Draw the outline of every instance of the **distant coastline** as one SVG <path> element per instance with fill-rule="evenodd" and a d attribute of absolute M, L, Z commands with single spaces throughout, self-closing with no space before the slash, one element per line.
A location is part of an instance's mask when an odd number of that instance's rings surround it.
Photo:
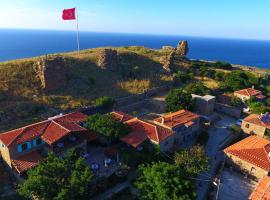
<path fill-rule="evenodd" d="M 253 67 L 266 69 L 270 68 L 270 59 L 269 55 L 270 49 L 270 41 L 256 40 L 248 40 L 209 38 L 196 37 L 178 36 L 147 35 L 137 34 L 99 33 L 81 32 L 81 49 L 87 49 L 106 46 L 113 46 L 117 47 L 122 46 L 144 46 L 150 48 L 159 49 L 163 46 L 176 46 L 179 40 L 188 40 L 190 48 L 189 58 L 201 60 L 211 60 L 226 61 L 230 63 L 238 63 L 234 65 Z M 24 58 L 29 58 L 49 54 L 62 53 L 74 51 L 76 50 L 76 37 L 74 32 L 68 31 L 58 32 L 60 31 L 26 30 L 19 30 L 1 29 L 0 34 L 0 62 Z"/>

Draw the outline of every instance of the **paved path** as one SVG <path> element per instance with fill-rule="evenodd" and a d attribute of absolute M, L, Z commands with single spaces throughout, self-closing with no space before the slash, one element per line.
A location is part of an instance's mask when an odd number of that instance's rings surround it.
<path fill-rule="evenodd" d="M 207 156 L 211 158 L 210 169 L 206 172 L 202 173 L 198 178 L 203 180 L 198 181 L 197 185 L 197 200 L 204 200 L 208 190 L 208 184 L 211 184 L 210 178 L 213 177 L 219 162 L 223 160 L 224 158 L 223 152 L 218 150 L 218 148 L 221 143 L 224 139 L 230 135 L 230 132 L 228 128 L 229 127 L 236 122 L 236 120 L 220 114 L 221 120 L 217 121 L 209 130 L 209 139 L 207 143 L 205 148 Z"/>
<path fill-rule="evenodd" d="M 110 197 L 114 194 L 119 192 L 128 187 L 131 187 L 131 181 L 136 177 L 136 173 L 135 172 L 131 172 L 128 178 L 128 180 L 122 183 L 118 184 L 114 187 L 107 190 L 103 193 L 93 198 L 93 200 L 101 200 L 106 199 Z"/>

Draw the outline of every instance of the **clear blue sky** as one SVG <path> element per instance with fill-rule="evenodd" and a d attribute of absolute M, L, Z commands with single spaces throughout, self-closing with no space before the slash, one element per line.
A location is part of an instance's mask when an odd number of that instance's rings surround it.
<path fill-rule="evenodd" d="M 242 38 L 270 39 L 270 0 L 167 0 L 79 0 L 75 1 L 61 0 L 0 0 L 1 5 L 0 20 L 0 28 L 48 29 L 65 30 L 74 30 L 75 26 L 75 21 L 61 21 L 61 9 L 77 6 L 79 11 L 79 20 L 80 30 L 87 31 L 110 32 L 122 32 L 135 33 L 158 34 L 183 35 L 196 36 Z"/>

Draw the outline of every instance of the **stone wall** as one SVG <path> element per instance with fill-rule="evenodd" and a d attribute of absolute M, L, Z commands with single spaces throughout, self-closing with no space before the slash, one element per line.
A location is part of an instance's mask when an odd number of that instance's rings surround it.
<path fill-rule="evenodd" d="M 42 58 L 37 62 L 34 65 L 35 70 L 41 82 L 42 88 L 47 91 L 50 91 L 55 90 L 61 88 L 65 86 L 67 81 L 67 77 L 66 76 L 67 72 L 66 68 L 65 63 L 62 57 L 47 57 L 47 56 Z"/>
<path fill-rule="evenodd" d="M 227 153 L 225 153 L 226 157 L 226 163 L 232 166 L 238 170 L 242 171 L 241 172 L 250 174 L 250 175 L 259 179 L 268 174 L 269 173 L 265 170 L 252 164 L 241 159 L 231 154 Z"/>
<path fill-rule="evenodd" d="M 108 49 L 101 49 L 98 53 L 98 66 L 102 68 L 103 69 L 108 69 L 112 71 L 116 71 L 117 69 L 117 52 L 116 50 Z"/>
<path fill-rule="evenodd" d="M 232 117 L 239 118 L 241 117 L 241 113 L 242 113 L 241 109 L 239 109 L 235 107 L 233 107 L 229 105 L 219 103 L 215 103 L 214 109 L 216 110 L 214 111 L 220 112 Z"/>
<path fill-rule="evenodd" d="M 254 124 L 249 123 L 243 120 L 241 125 L 241 129 L 242 129 L 244 133 L 249 134 L 255 134 L 262 137 L 264 136 L 266 129 L 264 126 L 261 126 Z"/>

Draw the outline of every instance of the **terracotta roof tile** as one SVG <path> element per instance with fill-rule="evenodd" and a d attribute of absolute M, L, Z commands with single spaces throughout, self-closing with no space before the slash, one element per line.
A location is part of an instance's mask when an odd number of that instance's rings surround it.
<path fill-rule="evenodd" d="M 269 113 L 267 113 L 263 115 L 253 114 L 252 114 L 243 119 L 243 121 L 253 124 L 255 124 L 259 126 L 264 126 L 262 127 L 270 128 L 270 121 L 264 120 L 263 121 L 264 117 L 265 117 L 270 119 L 270 117 Z"/>
<path fill-rule="evenodd" d="M 125 122 L 131 129 L 131 131 L 128 135 L 121 138 L 122 141 L 127 143 L 131 145 L 132 146 L 136 147 L 145 141 L 147 138 L 158 143 L 164 140 L 170 136 L 174 134 L 174 132 L 169 129 L 163 127 L 156 124 L 152 124 L 152 123 L 141 120 L 137 118 L 134 118 L 130 120 Z"/>
<path fill-rule="evenodd" d="M 127 114 L 120 111 L 115 111 L 110 113 L 114 119 L 118 120 L 116 121 L 124 122 L 134 118 L 133 116 Z"/>
<path fill-rule="evenodd" d="M 266 176 L 264 177 L 260 180 L 258 184 L 251 194 L 249 198 L 249 200 L 270 200 L 270 177 L 268 176 Z"/>
<path fill-rule="evenodd" d="M 14 159 L 11 161 L 13 166 L 18 172 L 18 173 L 22 173 L 36 166 L 37 166 L 38 162 L 42 160 L 43 158 L 39 152 L 38 151 L 34 151 L 27 154 L 25 154 L 16 159 Z"/>
<path fill-rule="evenodd" d="M 251 88 L 246 88 L 248 89 L 244 89 L 233 92 L 244 96 L 248 96 L 248 97 L 260 95 L 262 92 L 258 90 Z"/>
<path fill-rule="evenodd" d="M 231 154 L 243 160 L 263 169 L 267 171 L 270 169 L 270 160 L 268 155 L 270 151 L 270 141 L 266 139 L 262 138 L 258 136 L 250 136 L 224 149 L 224 152 L 227 153 Z"/>
<path fill-rule="evenodd" d="M 199 118 L 199 116 L 198 115 L 187 110 L 179 110 L 179 111 L 165 115 L 161 117 L 154 119 L 154 122 L 160 124 L 164 125 L 165 126 L 170 128 L 174 128 L 174 127 L 183 125 L 194 120 Z"/>
<path fill-rule="evenodd" d="M 50 118 L 47 120 L 37 123 L 33 124 L 14 130 L 4 133 L 0 134 L 0 140 L 7 146 L 18 144 L 33 140 L 35 138 L 42 136 L 42 137 L 45 141 L 50 143 L 55 141 L 61 137 L 65 136 L 65 135 L 70 132 L 82 131 L 86 130 L 77 124 L 78 123 L 84 121 L 86 117 L 85 115 L 79 112 L 75 112 L 69 114 L 57 116 Z"/>

